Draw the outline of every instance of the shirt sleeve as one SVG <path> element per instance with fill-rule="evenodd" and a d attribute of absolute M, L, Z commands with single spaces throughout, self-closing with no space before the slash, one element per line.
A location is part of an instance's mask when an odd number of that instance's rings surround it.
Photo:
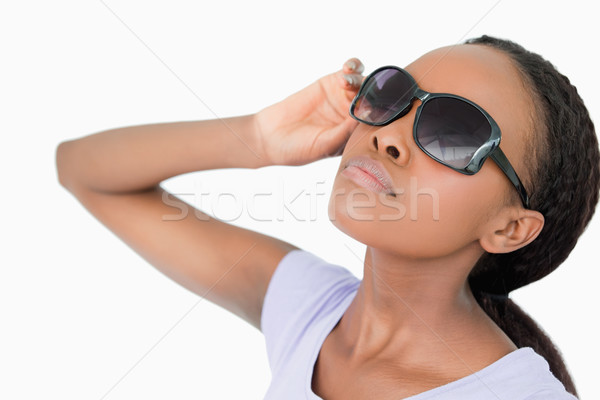
<path fill-rule="evenodd" d="M 294 249 L 285 255 L 280 261 L 270 280 L 265 296 L 261 316 L 261 330 L 265 338 L 267 355 L 272 370 L 277 367 L 279 362 L 285 355 L 286 349 L 292 349 L 299 344 L 303 336 L 313 323 L 321 317 L 327 315 L 344 297 L 350 290 L 355 289 L 360 280 L 347 269 L 327 262 L 312 253 L 299 249 Z"/>

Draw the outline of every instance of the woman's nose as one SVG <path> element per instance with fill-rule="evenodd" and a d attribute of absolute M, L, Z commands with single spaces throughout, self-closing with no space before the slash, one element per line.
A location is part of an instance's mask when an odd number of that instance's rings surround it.
<path fill-rule="evenodd" d="M 383 157 L 388 157 L 396 164 L 403 166 L 407 165 L 410 159 L 410 148 L 406 142 L 408 135 L 403 134 L 404 129 L 398 126 L 399 120 L 391 124 L 376 129 L 371 132 L 369 146 Z"/>

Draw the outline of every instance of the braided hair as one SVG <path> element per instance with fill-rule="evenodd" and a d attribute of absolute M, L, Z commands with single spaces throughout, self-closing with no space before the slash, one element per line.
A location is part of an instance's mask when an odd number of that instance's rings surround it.
<path fill-rule="evenodd" d="M 465 44 L 485 45 L 501 51 L 508 55 L 518 70 L 534 102 L 534 113 L 536 132 L 529 132 L 529 153 L 534 156 L 525 161 L 529 171 L 525 184 L 531 196 L 531 208 L 542 213 L 545 219 L 544 227 L 538 237 L 528 245 L 511 253 L 501 254 L 485 253 L 478 261 L 469 276 L 469 284 L 478 302 L 484 310 L 518 347 L 531 347 L 546 359 L 552 372 L 574 396 L 578 395 L 559 351 L 539 326 L 517 305 L 506 296 L 509 292 L 542 278 L 554 270 L 566 259 L 593 216 L 598 199 L 600 184 L 600 159 L 598 143 L 593 123 L 576 87 L 549 62 L 539 55 L 529 51 L 514 42 L 485 35 L 477 38 L 467 40 Z"/>

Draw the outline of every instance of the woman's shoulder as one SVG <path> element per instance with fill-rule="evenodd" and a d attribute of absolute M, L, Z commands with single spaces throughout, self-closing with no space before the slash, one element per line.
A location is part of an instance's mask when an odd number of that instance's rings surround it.
<path fill-rule="evenodd" d="M 410 400 L 457 399 L 465 400 L 500 399 L 523 400 L 576 400 L 576 398 L 567 392 L 561 382 L 551 373 L 547 361 L 530 347 L 523 347 L 512 352 L 486 367 L 463 378 L 458 380 L 409 398 Z"/>
<path fill-rule="evenodd" d="M 502 390 L 506 398 L 530 400 L 572 400 L 577 398 L 566 391 L 564 386 L 553 374 L 546 359 L 539 354 L 531 347 L 522 347 L 510 353 L 489 367 L 489 374 L 490 382 L 499 387 L 503 386 Z"/>
<path fill-rule="evenodd" d="M 299 249 L 294 249 L 286 254 L 281 260 L 274 272 L 266 292 L 272 295 L 293 289 L 296 294 L 304 290 L 309 291 L 316 297 L 320 294 L 329 293 L 336 287 L 341 287 L 354 286 L 361 281 L 346 267 L 328 261 L 307 250 Z M 288 292 L 286 298 L 291 294 Z M 304 298 L 303 303 L 308 299 Z"/>
<path fill-rule="evenodd" d="M 293 318 L 295 323 L 300 323 L 304 320 L 313 321 L 315 317 L 314 313 L 319 310 L 326 313 L 359 287 L 360 280 L 346 267 L 329 262 L 311 252 L 301 249 L 294 249 L 286 254 L 280 261 L 273 274 L 267 288 L 262 311 L 264 323 L 271 321 L 278 325 L 283 322 L 282 317 L 290 323 Z"/>
<path fill-rule="evenodd" d="M 306 345 L 310 346 L 321 331 L 338 319 L 360 284 L 360 280 L 345 267 L 330 263 L 310 252 L 296 248 L 285 255 L 274 272 L 266 292 L 262 311 L 261 330 L 265 338 L 270 364 L 277 368 L 282 356 L 296 353 Z"/>

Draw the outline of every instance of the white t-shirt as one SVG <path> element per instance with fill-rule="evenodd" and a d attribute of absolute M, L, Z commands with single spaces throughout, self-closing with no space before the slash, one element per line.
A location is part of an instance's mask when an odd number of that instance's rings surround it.
<path fill-rule="evenodd" d="M 324 340 L 341 318 L 356 294 L 360 280 L 344 267 L 328 263 L 315 255 L 303 250 L 293 250 L 283 257 L 273 275 L 265 296 L 261 320 L 261 330 L 264 334 L 268 358 L 272 374 L 272 380 L 264 400 L 323 400 L 312 391 L 311 385 L 314 365 Z M 525 347 L 516 350 L 477 372 L 450 383 L 407 398 L 411 400 L 445 400 L 450 399 L 473 400 L 572 400 L 577 398 L 566 392 L 561 382 L 553 376 L 546 361 L 531 348 Z"/>

